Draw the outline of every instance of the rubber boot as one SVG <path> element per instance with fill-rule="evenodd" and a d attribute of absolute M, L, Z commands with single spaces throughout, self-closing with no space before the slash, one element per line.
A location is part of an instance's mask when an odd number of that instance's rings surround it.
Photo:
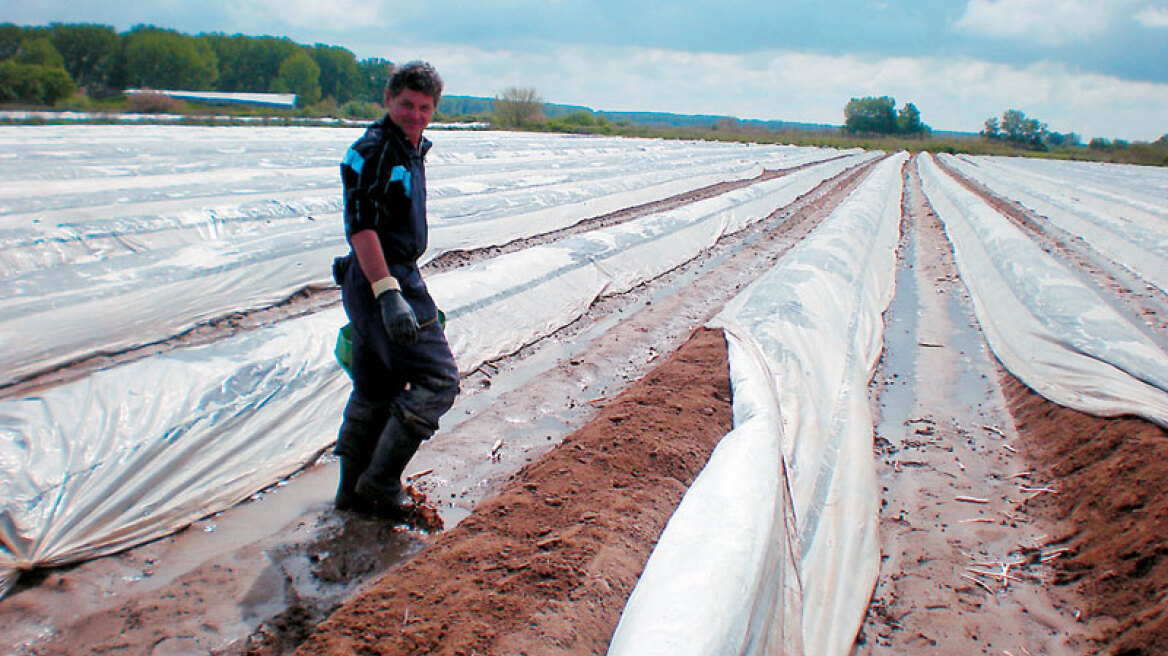
<path fill-rule="evenodd" d="M 355 492 L 357 480 L 369 463 L 379 438 L 391 414 L 391 407 L 387 404 L 374 404 L 353 392 L 346 406 L 337 441 L 336 452 L 340 459 L 340 478 L 335 503 L 337 509 L 368 513 L 372 511 L 372 504 L 358 497 Z"/>
<path fill-rule="evenodd" d="M 395 415 L 389 419 L 379 439 L 370 464 L 359 477 L 354 489 L 357 495 L 375 504 L 377 514 L 393 518 L 404 516 L 412 502 L 400 480 L 406 466 L 418 449 L 422 440 L 409 432 Z"/>
<path fill-rule="evenodd" d="M 356 493 L 356 487 L 359 477 L 366 467 L 366 463 L 361 462 L 356 458 L 349 456 L 341 456 L 340 461 L 340 471 L 338 488 L 335 500 L 335 509 L 343 511 L 351 511 L 361 513 L 370 513 L 374 511 L 373 504 Z"/>

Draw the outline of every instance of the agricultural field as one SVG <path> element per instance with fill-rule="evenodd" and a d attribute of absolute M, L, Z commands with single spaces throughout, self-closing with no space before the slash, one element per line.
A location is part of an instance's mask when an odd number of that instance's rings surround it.
<path fill-rule="evenodd" d="M 1000 158 L 495 132 L 432 131 L 428 163 L 431 233 L 422 271 L 449 320 L 447 332 L 464 377 L 459 401 L 407 471 L 446 525 L 432 534 L 332 510 L 337 465 L 329 453 L 349 387 L 332 351 L 343 315 L 329 265 L 347 250 L 341 230 L 338 161 L 360 131 L 348 128 L 219 128 L 151 126 L 0 126 L 0 439 L 0 647 L 16 654 L 250 653 L 645 654 L 1168 653 L 1168 501 L 1155 493 L 1168 465 L 1168 173 L 1164 169 Z"/>

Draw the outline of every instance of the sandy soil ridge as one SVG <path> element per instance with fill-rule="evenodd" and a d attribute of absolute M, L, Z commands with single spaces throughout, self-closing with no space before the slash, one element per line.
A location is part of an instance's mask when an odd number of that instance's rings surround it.
<path fill-rule="evenodd" d="M 719 439 L 731 429 L 730 390 L 725 341 L 719 331 L 702 330 L 653 372 L 610 401 L 595 419 L 576 431 L 542 459 L 518 471 L 498 494 L 479 505 L 476 512 L 411 561 L 387 573 L 375 586 L 334 613 L 295 653 L 304 655 L 379 654 L 570 654 L 603 653 L 651 548 L 687 487 L 701 470 Z"/>

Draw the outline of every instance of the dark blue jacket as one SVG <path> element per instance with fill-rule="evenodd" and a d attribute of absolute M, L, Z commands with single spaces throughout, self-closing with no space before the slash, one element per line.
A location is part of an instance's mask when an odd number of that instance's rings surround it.
<path fill-rule="evenodd" d="M 387 115 L 369 127 L 364 135 L 353 144 L 346 153 L 340 167 L 344 193 L 344 223 L 346 238 L 367 228 L 376 231 L 391 274 L 401 283 L 403 295 L 413 308 L 419 324 L 436 318 L 437 309 L 424 284 L 416 263 L 427 248 L 426 185 L 424 158 L 432 144 L 424 136 L 416 149 Z M 346 297 L 345 305 L 358 331 L 370 322 L 380 323 L 380 316 L 369 283 L 355 260 L 347 271 L 342 284 Z"/>

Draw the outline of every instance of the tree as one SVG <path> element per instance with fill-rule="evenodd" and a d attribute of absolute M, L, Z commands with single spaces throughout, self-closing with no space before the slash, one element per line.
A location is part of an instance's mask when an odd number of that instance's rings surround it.
<path fill-rule="evenodd" d="M 40 37 L 24 41 L 16 54 L 15 58 L 19 63 L 43 66 L 47 68 L 55 68 L 64 69 L 64 61 L 62 56 L 47 37 Z"/>
<path fill-rule="evenodd" d="M 28 37 L 28 30 L 10 23 L 4 23 L 0 25 L 0 60 L 5 60 L 15 56 L 19 50 L 21 45 Z"/>
<path fill-rule="evenodd" d="M 272 90 L 279 75 L 280 67 L 284 60 L 302 49 L 299 45 L 287 38 L 235 36 L 213 34 L 202 37 L 214 51 L 219 61 L 219 77 L 216 88 L 223 91 L 267 91 Z"/>
<path fill-rule="evenodd" d="M 362 83 L 361 99 L 379 104 L 383 101 L 385 88 L 394 70 L 394 64 L 388 60 L 377 58 L 370 58 L 358 62 L 358 67 Z"/>
<path fill-rule="evenodd" d="M 891 134 L 897 133 L 897 116 L 895 110 L 895 99 L 888 96 L 880 97 L 866 97 L 861 99 L 853 98 L 847 103 L 844 110 L 846 131 L 854 133 Z"/>
<path fill-rule="evenodd" d="M 914 104 L 908 103 L 898 111 L 895 109 L 896 103 L 894 98 L 887 96 L 876 97 L 852 98 L 844 108 L 845 122 L 845 130 L 852 133 L 887 135 L 899 134 L 924 136 L 930 133 L 931 129 L 921 121 L 921 113 Z"/>
<path fill-rule="evenodd" d="M 898 112 L 897 121 L 897 130 L 900 134 L 909 135 L 924 135 L 930 131 L 928 127 L 921 121 L 921 116 L 920 112 L 913 103 L 908 103 Z"/>
<path fill-rule="evenodd" d="M 726 133 L 740 133 L 742 129 L 740 122 L 737 118 L 727 117 L 723 117 L 716 120 L 712 128 L 714 131 Z"/>
<path fill-rule="evenodd" d="M 218 75 L 218 59 L 208 42 L 172 31 L 145 26 L 138 26 L 126 37 L 123 66 L 125 84 L 143 88 L 204 90 L 213 88 Z"/>
<path fill-rule="evenodd" d="M 495 98 L 493 112 L 494 122 L 501 127 L 522 127 L 531 123 L 543 120 L 542 109 L 543 99 L 535 88 L 509 87 Z"/>
<path fill-rule="evenodd" d="M 55 23 L 50 26 L 49 34 L 53 45 L 63 58 L 64 67 L 76 83 L 83 88 L 97 87 L 108 88 L 113 84 L 116 63 L 121 41 L 112 26 L 87 24 L 71 25 Z"/>
<path fill-rule="evenodd" d="M 1000 119 L 992 117 L 986 120 L 984 129 L 980 133 L 982 138 L 1006 142 L 1018 147 L 1036 150 L 1047 150 L 1049 146 L 1078 145 L 1080 136 L 1074 134 L 1064 135 L 1049 132 L 1046 124 L 1026 116 L 1024 112 L 1014 109 L 1009 109 L 1003 113 Z"/>
<path fill-rule="evenodd" d="M 273 90 L 280 92 L 296 93 L 298 106 L 304 107 L 316 104 L 321 98 L 321 88 L 319 83 L 320 69 L 313 59 L 305 51 L 299 51 L 286 59 L 280 64 L 278 76 Z"/>
<path fill-rule="evenodd" d="M 1009 142 L 1019 146 L 1037 149 L 1042 148 L 1047 131 L 1047 125 L 1034 119 L 1028 118 L 1025 113 L 1015 109 L 1010 109 L 1003 113 L 1000 123 L 1002 138 Z"/>
<path fill-rule="evenodd" d="M 1078 147 L 1082 145 L 1080 136 L 1073 132 L 1065 134 L 1051 131 L 1047 133 L 1045 140 L 1045 144 L 1053 148 L 1068 147 Z"/>
<path fill-rule="evenodd" d="M 1000 139 L 1002 135 L 999 121 L 995 116 L 990 118 L 986 119 L 983 129 L 980 134 L 983 138 L 994 140 Z"/>
<path fill-rule="evenodd" d="M 361 74 L 354 54 L 345 48 L 320 44 L 316 44 L 310 53 L 319 68 L 319 83 L 322 96 L 331 97 L 340 104 L 360 95 L 364 86 Z"/>
<path fill-rule="evenodd" d="M 1089 143 L 1088 148 L 1092 150 L 1109 150 L 1111 147 L 1111 143 L 1108 139 L 1099 137 L 1093 137 Z"/>

